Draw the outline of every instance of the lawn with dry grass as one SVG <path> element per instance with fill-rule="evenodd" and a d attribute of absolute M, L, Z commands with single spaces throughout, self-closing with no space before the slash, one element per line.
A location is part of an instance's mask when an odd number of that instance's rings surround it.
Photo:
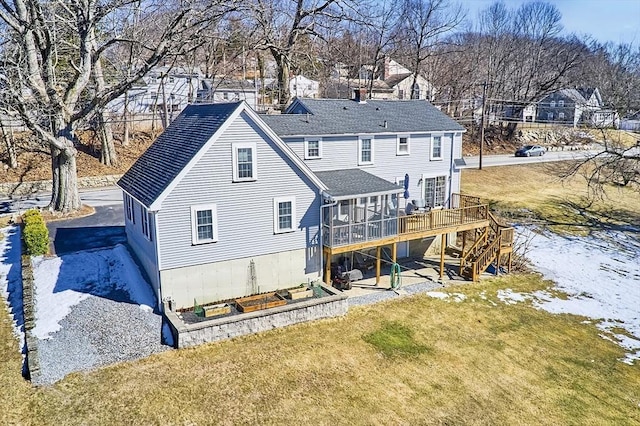
<path fill-rule="evenodd" d="M 553 230 L 564 233 L 585 234 L 598 229 L 614 228 L 621 225 L 631 225 L 640 226 L 640 194 L 627 187 L 605 187 L 604 199 L 596 199 L 588 194 L 586 179 L 580 174 L 564 180 L 559 177 L 566 166 L 561 163 L 546 163 L 542 164 L 522 165 L 503 167 L 488 167 L 481 170 L 464 170 L 462 176 L 462 189 L 464 193 L 479 196 L 504 216 L 512 218 L 517 221 L 541 220 Z"/>
<path fill-rule="evenodd" d="M 419 296 L 352 309 L 346 317 L 293 326 L 222 342 L 155 355 L 143 360 L 111 366 L 92 373 L 74 373 L 50 388 L 32 389 L 20 378 L 20 357 L 4 312 L 0 333 L 4 345 L 0 348 L 1 424 L 445 424 L 638 424 L 640 420 L 640 367 L 622 363 L 623 349 L 600 337 L 594 325 L 581 324 L 581 317 L 548 314 L 523 303 L 508 305 L 497 299 L 497 290 L 505 288 L 526 292 L 546 288 L 551 284 L 534 275 L 510 277 L 445 289 L 467 296 L 461 303 Z"/>

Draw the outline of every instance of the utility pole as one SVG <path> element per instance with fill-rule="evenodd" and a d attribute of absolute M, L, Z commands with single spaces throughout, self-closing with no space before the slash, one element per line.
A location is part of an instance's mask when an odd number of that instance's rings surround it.
<path fill-rule="evenodd" d="M 486 98 L 487 84 L 486 80 L 483 84 L 482 108 L 481 125 L 480 147 L 479 156 L 479 170 L 482 170 L 483 150 L 484 143 L 485 125 L 485 120 Z"/>

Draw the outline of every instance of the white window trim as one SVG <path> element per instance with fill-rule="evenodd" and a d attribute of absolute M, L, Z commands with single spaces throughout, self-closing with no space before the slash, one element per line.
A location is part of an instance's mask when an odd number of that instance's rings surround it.
<path fill-rule="evenodd" d="M 444 136 L 443 134 L 437 134 L 431 136 L 430 151 L 430 160 L 434 161 L 438 161 L 443 160 L 444 148 L 443 142 Z M 440 138 L 440 156 L 436 157 L 435 155 L 434 157 L 434 141 L 435 137 Z"/>
<path fill-rule="evenodd" d="M 151 235 L 151 226 L 150 215 L 148 211 L 144 206 L 140 205 L 141 223 L 142 232 L 146 239 L 150 241 L 152 240 Z"/>
<path fill-rule="evenodd" d="M 306 160 L 321 159 L 323 155 L 323 151 L 322 147 L 323 145 L 322 138 L 305 138 L 304 141 L 304 159 Z M 309 156 L 309 145 L 308 145 L 310 141 L 318 141 L 319 152 L 319 156 Z"/>
<path fill-rule="evenodd" d="M 273 199 L 273 213 L 274 221 L 273 219 L 274 231 L 275 234 L 287 233 L 296 231 L 297 227 L 297 220 L 296 209 L 295 196 L 289 197 L 277 197 Z M 279 202 L 291 202 L 292 216 L 291 220 L 292 228 L 288 229 L 279 229 Z"/>
<path fill-rule="evenodd" d="M 411 139 L 409 134 L 398 134 L 397 137 L 396 151 L 396 155 L 400 156 L 405 155 L 410 155 L 410 151 Z M 405 152 L 401 151 L 400 148 L 400 139 L 402 138 L 406 138 L 407 140 L 407 151 Z"/>
<path fill-rule="evenodd" d="M 199 205 L 191 206 L 191 220 L 192 242 L 193 245 L 197 245 L 210 243 L 218 241 L 218 227 L 217 204 L 208 204 L 206 205 Z M 197 224 L 197 211 L 204 211 L 207 210 L 211 210 L 212 214 L 213 239 L 200 240 L 198 239 Z"/>
<path fill-rule="evenodd" d="M 257 147 L 255 142 L 237 142 L 232 144 L 232 156 L 233 182 L 244 182 L 255 181 L 258 179 L 257 160 Z M 252 168 L 253 176 L 250 178 L 238 178 L 238 150 L 243 148 L 252 148 Z"/>
<path fill-rule="evenodd" d="M 131 197 L 127 194 L 125 194 L 125 216 L 128 222 L 135 223 L 134 221 L 133 202 L 132 197 Z"/>
<path fill-rule="evenodd" d="M 358 166 L 367 165 L 373 165 L 375 161 L 375 141 L 373 136 L 360 136 L 358 139 L 358 153 L 357 151 L 358 159 Z M 367 161 L 362 161 L 362 141 L 365 139 L 369 139 L 371 142 L 371 161 L 365 162 Z"/>

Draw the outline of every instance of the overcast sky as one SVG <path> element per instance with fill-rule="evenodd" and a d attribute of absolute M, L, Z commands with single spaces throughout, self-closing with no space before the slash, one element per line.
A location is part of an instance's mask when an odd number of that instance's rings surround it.
<path fill-rule="evenodd" d="M 601 42 L 632 43 L 636 46 L 640 45 L 640 0 L 546 0 L 556 6 L 562 15 L 562 22 L 565 34 L 574 33 L 580 36 L 588 34 Z M 496 1 L 494 0 L 461 0 L 460 3 L 469 10 L 469 19 L 476 22 L 478 11 L 485 9 Z M 514 9 L 531 0 L 505 0 L 505 4 L 509 9 Z"/>

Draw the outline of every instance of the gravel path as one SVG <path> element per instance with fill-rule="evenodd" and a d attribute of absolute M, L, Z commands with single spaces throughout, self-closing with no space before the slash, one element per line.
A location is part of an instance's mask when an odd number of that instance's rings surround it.
<path fill-rule="evenodd" d="M 350 308 L 352 306 L 366 305 L 397 298 L 407 295 L 412 295 L 443 288 L 443 284 L 431 281 L 424 281 L 426 282 L 409 285 L 403 285 L 397 292 L 392 290 L 376 292 L 360 296 L 350 297 L 348 300 Z"/>
<path fill-rule="evenodd" d="M 70 373 L 78 371 L 86 371 L 114 363 L 142 358 L 171 348 L 161 343 L 162 316 L 142 309 L 136 304 L 119 302 L 96 296 L 90 296 L 73 307 L 70 313 L 60 323 L 62 329 L 52 334 L 50 338 L 38 340 L 38 357 L 40 373 L 31 379 L 34 385 L 46 385 L 54 383 Z"/>

